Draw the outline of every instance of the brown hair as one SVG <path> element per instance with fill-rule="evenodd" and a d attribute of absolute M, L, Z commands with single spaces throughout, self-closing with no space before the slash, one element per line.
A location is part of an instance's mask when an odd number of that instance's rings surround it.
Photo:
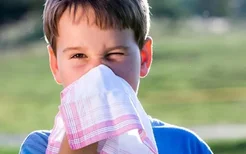
<path fill-rule="evenodd" d="M 45 6 L 43 14 L 43 20 L 44 34 L 47 42 L 50 44 L 56 54 L 56 38 L 58 35 L 58 30 L 57 25 L 62 15 L 66 9 L 70 9 L 74 6 L 74 17 L 78 6 L 82 6 L 84 10 L 88 9 L 88 6 L 94 10 L 95 16 L 95 24 L 102 29 L 132 29 L 134 33 L 136 42 L 137 42 L 140 49 L 142 48 L 145 40 L 149 32 L 150 22 L 149 10 L 149 6 L 147 0 L 46 0 Z"/>

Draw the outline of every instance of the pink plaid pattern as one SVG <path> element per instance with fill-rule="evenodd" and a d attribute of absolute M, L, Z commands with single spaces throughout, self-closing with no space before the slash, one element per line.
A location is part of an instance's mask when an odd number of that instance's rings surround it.
<path fill-rule="evenodd" d="M 55 119 L 55 124 L 53 129 L 49 138 L 49 143 L 45 154 L 58 154 L 62 139 L 65 132 L 67 136 L 70 147 L 74 150 L 80 149 L 94 143 L 98 142 L 98 152 L 102 154 L 132 154 L 127 149 L 119 148 L 121 145 L 121 141 L 118 137 L 132 131 L 136 130 L 142 143 L 146 146 L 148 150 L 155 154 L 158 153 L 155 145 L 151 139 L 147 136 L 137 108 L 136 107 L 136 99 L 133 95 L 129 95 L 129 91 L 126 92 L 126 88 L 114 88 L 110 90 L 106 90 L 99 92 L 90 92 L 91 95 L 77 94 L 75 90 L 81 83 L 75 82 L 67 88 L 61 93 L 61 99 L 62 103 L 59 107 L 59 111 Z"/>

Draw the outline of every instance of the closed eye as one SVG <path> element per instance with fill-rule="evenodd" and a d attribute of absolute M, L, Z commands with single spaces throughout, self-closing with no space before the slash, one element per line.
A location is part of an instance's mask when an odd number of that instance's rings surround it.
<path fill-rule="evenodd" d="M 74 54 L 71 58 L 72 59 L 76 59 L 87 58 L 87 56 L 86 55 L 81 53 L 76 53 L 78 54 Z"/>
<path fill-rule="evenodd" d="M 108 53 L 106 56 L 107 59 L 112 60 L 121 59 L 125 54 L 122 52 L 111 52 L 113 53 Z"/>
<path fill-rule="evenodd" d="M 116 52 L 114 53 L 110 53 L 106 55 L 108 56 L 112 56 L 113 55 L 117 56 L 121 56 L 125 54 L 121 52 Z"/>

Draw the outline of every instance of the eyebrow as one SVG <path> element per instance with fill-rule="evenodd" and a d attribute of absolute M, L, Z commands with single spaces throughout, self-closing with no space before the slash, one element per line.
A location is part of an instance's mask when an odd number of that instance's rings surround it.
<path fill-rule="evenodd" d="M 108 52 L 119 49 L 124 50 L 130 49 L 129 48 L 129 46 L 118 45 L 120 46 L 109 47 L 104 49 L 105 52 Z M 88 49 L 85 47 L 79 46 L 76 46 L 72 47 L 68 47 L 63 50 L 64 53 L 72 50 L 81 51 L 85 51 Z"/>
<path fill-rule="evenodd" d="M 86 47 L 76 46 L 72 47 L 68 47 L 63 50 L 64 53 L 72 50 L 81 51 L 85 51 L 88 49 Z"/>
<path fill-rule="evenodd" d="M 108 47 L 110 48 L 105 48 L 105 51 L 108 52 L 115 50 L 121 50 L 119 49 L 124 50 L 130 49 L 129 48 L 129 46 L 128 46 L 118 45 L 120 46 Z"/>

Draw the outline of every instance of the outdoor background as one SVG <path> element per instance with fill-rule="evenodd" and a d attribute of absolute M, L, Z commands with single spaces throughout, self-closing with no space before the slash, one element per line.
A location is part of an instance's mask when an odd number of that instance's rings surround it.
<path fill-rule="evenodd" d="M 246 154 L 246 61 L 246 0 L 149 0 L 152 14 L 151 35 L 154 40 L 154 59 L 152 68 L 148 77 L 141 80 L 139 97 L 147 112 L 152 116 L 169 123 L 190 128 L 207 141 L 215 154 Z M 42 18 L 43 0 L 0 0 L 0 154 L 11 154 L 18 153 L 19 147 L 25 136 L 32 131 L 43 129 L 52 129 L 54 118 L 58 110 L 60 86 L 56 85 L 50 72 L 48 64 L 48 57 L 42 31 Z"/>

